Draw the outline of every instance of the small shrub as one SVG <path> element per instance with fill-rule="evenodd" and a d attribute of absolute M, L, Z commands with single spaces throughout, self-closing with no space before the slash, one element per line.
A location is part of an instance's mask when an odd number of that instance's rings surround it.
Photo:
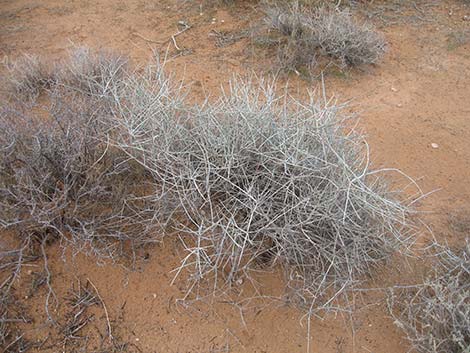
<path fill-rule="evenodd" d="M 414 348 L 421 353 L 466 353 L 470 351 L 470 239 L 467 239 L 466 246 L 457 252 L 449 249 L 439 247 L 439 252 L 434 256 L 438 261 L 434 278 L 427 279 L 422 285 L 404 290 L 396 297 L 392 296 L 391 305 L 392 313 L 396 320 L 396 324 L 405 331 Z"/>
<path fill-rule="evenodd" d="M 466 29 L 464 30 L 456 31 L 449 34 L 448 39 L 448 46 L 449 50 L 453 50 L 462 46 L 470 44 L 470 29 Z"/>
<path fill-rule="evenodd" d="M 302 68 L 313 69 L 317 63 L 316 50 L 313 46 L 309 48 L 306 43 L 299 39 L 289 37 L 286 41 L 281 43 L 278 48 L 277 59 L 278 63 L 277 64 L 282 71 L 299 73 Z"/>
<path fill-rule="evenodd" d="M 345 10 L 341 11 L 337 11 L 327 10 L 323 8 L 315 12 L 308 29 L 313 32 L 313 39 L 325 54 L 339 60 L 344 65 L 353 65 L 372 64 L 378 61 L 385 51 L 385 42 L 382 36 L 377 33 L 370 25 L 364 24 L 360 24 L 353 19 L 349 11 Z"/>
<path fill-rule="evenodd" d="M 50 69 L 38 56 L 24 55 L 8 65 L 7 66 L 8 75 L 6 76 L 7 88 L 10 98 L 21 101 L 24 103 L 32 103 L 39 95 L 41 90 L 51 84 L 52 79 Z"/>
<path fill-rule="evenodd" d="M 124 244 L 137 245 L 154 239 L 153 229 L 154 205 L 146 195 L 146 172 L 121 151 L 110 144 L 113 132 L 111 106 L 105 93 L 117 90 L 116 73 L 122 66 L 115 66 L 113 61 L 88 61 L 82 57 L 79 71 L 68 71 L 70 67 L 78 68 L 76 56 L 72 56 L 71 60 L 61 73 L 72 73 L 77 76 L 58 75 L 47 93 L 48 106 L 38 115 L 32 114 L 26 107 L 13 103 L 3 105 L 0 112 L 0 226 L 16 229 L 20 235 L 27 237 L 33 234 L 42 239 L 50 234 L 64 242 L 71 242 L 76 248 L 102 256 L 114 257 L 115 253 L 121 251 Z M 98 58 L 97 54 L 93 54 L 92 58 Z"/>
<path fill-rule="evenodd" d="M 283 51 L 295 53 L 290 57 L 286 56 L 286 67 L 291 66 L 293 55 L 297 58 L 293 63 L 297 65 L 302 65 L 306 62 L 311 62 L 317 52 L 334 59 L 343 67 L 377 63 L 385 51 L 386 47 L 385 40 L 369 24 L 361 24 L 354 20 L 350 12 L 346 10 L 323 8 L 309 9 L 301 7 L 297 4 L 289 7 L 268 10 L 268 23 L 282 34 L 296 41 L 290 40 Z M 296 48 L 291 48 L 293 43 Z"/>
<path fill-rule="evenodd" d="M 107 50 L 102 50 L 94 51 L 87 47 L 78 47 L 70 51 L 68 59 L 60 64 L 56 69 L 57 80 L 63 85 L 79 92 L 91 95 L 105 96 L 110 93 L 111 89 L 115 88 L 118 81 L 123 79 L 126 74 L 128 62 L 127 58 L 114 52 Z"/>

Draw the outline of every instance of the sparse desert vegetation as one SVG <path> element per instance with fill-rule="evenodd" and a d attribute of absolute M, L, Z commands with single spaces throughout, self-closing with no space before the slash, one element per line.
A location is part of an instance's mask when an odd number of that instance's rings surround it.
<path fill-rule="evenodd" d="M 286 279 L 312 312 L 336 310 L 338 298 L 363 277 L 370 274 L 394 252 L 406 249 L 414 231 L 408 208 L 387 185 L 381 175 L 382 170 L 370 170 L 368 150 L 362 137 L 348 127 L 351 122 L 334 103 L 320 103 L 321 96 L 302 103 L 276 94 L 274 82 L 248 82 L 235 79 L 226 93 L 213 103 L 193 106 L 185 102 L 181 84 L 166 76 L 158 60 L 139 72 L 126 69 L 127 60 L 113 54 L 78 48 L 70 54 L 69 59 L 54 66 L 55 70 L 45 92 L 49 103 L 43 118 L 26 111 L 21 105 L 4 106 L 1 117 L 2 131 L 2 198 L 1 219 L 4 229 L 18 232 L 21 242 L 31 246 L 55 240 L 81 251 L 116 260 L 123 254 L 125 241 L 133 248 L 155 240 L 156 231 L 183 234 L 186 253 L 177 272 L 190 270 L 190 291 L 199 294 L 199 283 L 213 282 L 212 288 L 226 287 L 243 276 L 250 279 L 250 272 L 261 265 L 281 264 L 289 275 Z M 44 88 L 45 80 L 37 79 L 29 90 L 37 92 Z"/>
<path fill-rule="evenodd" d="M 46 91 L 50 102 L 44 119 L 6 105 L 2 114 L 2 223 L 5 229 L 13 229 L 26 236 L 34 234 L 40 239 L 51 236 L 87 249 L 113 257 L 114 240 L 142 243 L 153 238 L 152 232 L 161 224 L 163 229 L 179 217 L 180 221 L 169 229 L 191 235 L 192 240 L 181 268 L 194 267 L 193 279 L 197 281 L 213 277 L 225 284 L 235 280 L 263 257 L 274 263 L 279 262 L 299 272 L 303 289 L 315 292 L 314 299 L 323 297 L 324 288 L 341 289 L 372 269 L 392 252 L 406 246 L 413 232 L 409 219 L 410 210 L 390 190 L 378 170 L 371 170 L 368 164 L 369 157 L 363 138 L 347 126 L 352 123 L 335 103 L 320 103 L 325 97 L 310 97 L 310 101 L 302 103 L 276 94 L 274 82 L 248 82 L 236 79 L 230 84 L 230 90 L 213 103 L 195 107 L 185 103 L 181 84 L 166 76 L 157 60 L 140 73 L 125 70 L 120 57 L 79 48 L 54 69 L 58 72 Z M 37 80 L 36 92 L 42 88 L 42 80 Z"/>
<path fill-rule="evenodd" d="M 437 245 L 432 249 L 434 270 L 432 275 L 425 279 L 424 283 L 414 287 L 396 289 L 397 295 L 392 294 L 391 303 L 391 310 L 396 319 L 396 323 L 407 335 L 415 349 L 419 352 L 431 352 L 436 353 L 440 352 L 465 353 L 470 349 L 470 239 L 468 238 L 465 246 L 456 250 L 450 249 L 446 246 Z"/>
<path fill-rule="evenodd" d="M 468 163 L 466 112 L 469 108 L 464 88 L 470 81 L 466 37 L 467 5 L 455 0 L 435 2 L 281 1 L 246 4 L 239 1 L 159 4 L 132 0 L 125 4 L 101 4 L 96 11 L 80 0 L 62 11 L 54 4 L 1 4 L 0 19 L 5 25 L 0 103 L 0 346 L 3 352 L 241 352 L 395 352 L 468 353 L 470 345 L 469 239 L 466 212 L 470 192 L 464 178 Z M 40 45 L 31 42 L 33 27 Z M 340 89 L 339 100 L 331 91 Z"/>
<path fill-rule="evenodd" d="M 28 102 L 34 102 L 39 95 L 40 89 L 47 86 L 51 80 L 49 69 L 37 56 L 29 55 L 24 55 L 17 60 L 7 65 L 8 75 L 5 81 L 9 87 L 6 87 L 7 92 L 12 100 L 18 100 Z"/>
<path fill-rule="evenodd" d="M 386 40 L 368 24 L 359 22 L 353 18 L 349 10 L 330 7 L 310 8 L 295 3 L 291 5 L 268 9 L 268 24 L 287 37 L 281 40 L 278 55 L 281 67 L 288 70 L 294 70 L 303 65 L 311 66 L 315 62 L 318 55 L 323 55 L 334 59 L 339 67 L 353 66 L 377 63 L 386 50 Z"/>

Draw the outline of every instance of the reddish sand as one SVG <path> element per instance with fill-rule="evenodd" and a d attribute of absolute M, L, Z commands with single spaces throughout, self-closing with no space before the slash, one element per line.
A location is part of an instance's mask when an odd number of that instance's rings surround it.
<path fill-rule="evenodd" d="M 432 212 L 424 217 L 438 239 L 460 241 L 464 235 L 451 231 L 448 225 L 449 215 L 470 211 L 470 44 L 455 47 L 449 43 L 449 35 L 470 26 L 463 18 L 470 15 L 470 6 L 456 1 L 444 1 L 432 9 L 427 21 L 414 26 L 406 23 L 380 27 L 389 43 L 388 53 L 379 65 L 339 76 L 329 75 L 324 79 L 329 95 L 333 94 L 341 101 L 352 99 L 356 110 L 362 110 L 359 126 L 367 135 L 374 167 L 386 166 L 400 169 L 417 180 L 425 192 L 439 190 L 421 203 L 420 209 Z M 54 59 L 61 58 L 73 44 L 116 49 L 129 55 L 136 64 L 143 64 L 151 54 L 151 49 L 163 47 L 155 42 L 168 40 L 177 30 L 178 21 L 185 21 L 193 27 L 176 38 L 178 47 L 188 49 L 187 53 L 170 60 L 166 68 L 193 85 L 193 99 L 198 100 L 206 94 L 215 95 L 234 73 L 261 72 L 265 58 L 257 59 L 249 48 L 249 39 L 244 39 L 230 46 L 217 48 L 210 30 L 225 31 L 247 28 L 261 19 L 263 13 L 255 2 L 235 1 L 236 5 L 208 4 L 196 2 L 130 0 L 126 1 L 52 0 L 1 0 L 0 5 L 0 53 L 4 59 L 13 59 L 23 53 L 35 53 Z M 96 286 L 109 312 L 109 316 L 116 333 L 143 352 L 305 352 L 307 345 L 307 322 L 302 311 L 275 301 L 244 301 L 244 294 L 235 297 L 239 304 L 229 303 L 225 297 L 186 306 L 174 301 L 184 295 L 182 282 L 170 285 L 173 275 L 170 271 L 176 267 L 178 246 L 169 240 L 148 250 L 150 258 L 141 264 L 138 271 L 130 272 L 117 265 L 96 266 L 96 259 L 80 256 L 64 261 L 57 245 L 49 248 L 53 285 L 61 304 L 58 314 L 64 311 L 63 298 L 75 278 L 90 279 Z M 405 353 L 409 348 L 405 338 L 388 316 L 383 303 L 365 307 L 356 312 L 352 323 L 347 315 L 311 320 L 311 352 L 322 353 L 364 352 L 385 353 Z M 28 337 L 39 339 L 46 337 L 50 327 L 44 327 L 44 301 L 48 290 L 44 287 L 25 301 L 36 322 L 26 326 Z M 283 295 L 282 277 L 275 273 L 261 276 L 261 295 Z M 91 336 L 106 325 L 106 316 L 101 307 L 92 307 L 95 319 L 86 330 Z M 301 89 L 317 87 L 318 82 L 306 82 L 291 74 L 290 85 Z M 400 278 L 399 270 L 392 267 L 384 273 L 385 281 Z M 63 351 L 61 347 L 46 348 L 51 340 L 40 349 L 52 352 Z M 377 298 L 368 293 L 363 300 L 373 304 Z M 31 275 L 25 271 L 20 280 L 27 284 Z M 42 269 L 33 267 L 33 273 Z"/>

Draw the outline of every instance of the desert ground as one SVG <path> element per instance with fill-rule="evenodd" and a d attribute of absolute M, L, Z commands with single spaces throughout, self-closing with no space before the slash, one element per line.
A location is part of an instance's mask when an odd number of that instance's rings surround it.
<path fill-rule="evenodd" d="M 184 301 L 185 285 L 180 280 L 172 281 L 182 250 L 177 240 L 165 237 L 162 242 L 146 247 L 131 268 L 74 252 L 58 243 L 47 244 L 47 260 L 53 296 L 47 285 L 34 285 L 36 276 L 43 271 L 43 262 L 39 259 L 24 266 L 15 286 L 15 304 L 22 307 L 29 318 L 28 322 L 16 323 L 14 334 L 26 343 L 23 351 L 66 352 L 303 352 L 328 353 L 364 352 L 383 353 L 406 353 L 411 347 L 405 336 L 389 315 L 383 292 L 372 288 L 384 288 L 392 284 L 417 282 L 424 271 L 419 260 L 395 261 L 380 270 L 364 286 L 370 289 L 357 297 L 358 306 L 353 315 L 341 312 L 308 319 L 302 309 L 286 300 L 282 272 L 275 270 L 257 274 L 258 292 L 254 293 L 242 280 L 224 295 L 195 302 Z M 357 16 L 372 22 L 388 43 L 386 54 L 377 64 L 356 68 L 326 70 L 322 76 L 303 77 L 300 72 L 278 75 L 280 85 L 288 83 L 293 95 L 305 98 L 307 90 L 321 90 L 323 84 L 328 96 L 349 104 L 347 109 L 359 115 L 358 129 L 367 136 L 373 168 L 397 168 L 417 181 L 425 196 L 417 206 L 423 226 L 416 243 L 424 243 L 432 238 L 452 244 L 462 244 L 470 229 L 470 4 L 460 0 L 424 1 L 392 1 L 357 2 L 353 8 Z M 196 102 L 218 95 L 234 75 L 274 75 L 269 50 L 253 44 L 257 33 L 251 30 L 263 22 L 263 8 L 257 1 L 223 1 L 75 0 L 1 0 L 0 5 L 0 56 L 5 63 L 26 53 L 38 55 L 52 61 L 61 59 L 76 45 L 111 49 L 128 56 L 134 66 L 143 65 L 156 52 L 167 56 L 165 69 L 191 86 L 190 100 Z M 87 283 L 98 293 L 98 304 L 87 309 L 92 317 L 79 332 L 82 339 L 73 347 L 60 338 L 60 330 L 47 320 L 44 303 L 50 301 L 51 315 L 62 323 L 70 309 L 67 300 L 71 289 Z M 1 243 L 8 248 L 12 234 L 6 231 Z M 191 26 L 186 31 L 172 38 L 181 29 L 182 23 Z M 116 344 L 110 347 L 111 332 Z"/>

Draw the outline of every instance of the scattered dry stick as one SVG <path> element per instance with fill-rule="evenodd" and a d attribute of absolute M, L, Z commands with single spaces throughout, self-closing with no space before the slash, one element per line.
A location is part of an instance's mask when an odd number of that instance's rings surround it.
<path fill-rule="evenodd" d="M 158 41 L 147 38 L 140 34 L 136 32 L 132 33 L 134 35 L 148 42 L 162 45 L 167 43 L 172 40 L 173 46 L 174 44 L 176 50 L 181 51 L 183 50 L 177 45 L 176 38 L 178 36 L 190 29 L 193 27 L 187 24 L 187 23 L 183 21 L 179 21 L 178 24 L 184 27 L 180 30 L 174 34 L 169 38 L 166 40 L 162 41 Z"/>
<path fill-rule="evenodd" d="M 51 315 L 49 309 L 51 295 L 54 300 L 56 304 L 56 309 L 58 305 L 58 300 L 56 295 L 51 285 L 51 274 L 49 270 L 47 256 L 44 246 L 45 242 L 47 241 L 47 237 L 42 241 L 41 246 L 41 250 L 43 257 L 44 265 L 44 269 L 46 273 L 46 283 L 48 287 L 48 292 L 46 298 L 45 309 L 48 319 L 48 321 L 54 324 L 55 324 L 55 321 Z"/>
<path fill-rule="evenodd" d="M 184 28 L 173 35 L 172 36 L 171 38 L 175 47 L 178 51 L 179 51 L 183 50 L 179 48 L 176 42 L 176 37 L 185 32 L 191 28 L 191 26 L 186 23 L 182 21 L 181 21 L 178 23 L 184 27 Z"/>
<path fill-rule="evenodd" d="M 95 291 L 101 303 L 104 310 L 107 322 L 109 337 L 111 341 L 111 343 L 114 339 L 112 334 L 112 330 L 109 317 L 108 311 L 104 301 L 99 292 L 97 288 L 92 281 L 88 278 L 87 277 L 87 281 L 91 284 Z"/>

